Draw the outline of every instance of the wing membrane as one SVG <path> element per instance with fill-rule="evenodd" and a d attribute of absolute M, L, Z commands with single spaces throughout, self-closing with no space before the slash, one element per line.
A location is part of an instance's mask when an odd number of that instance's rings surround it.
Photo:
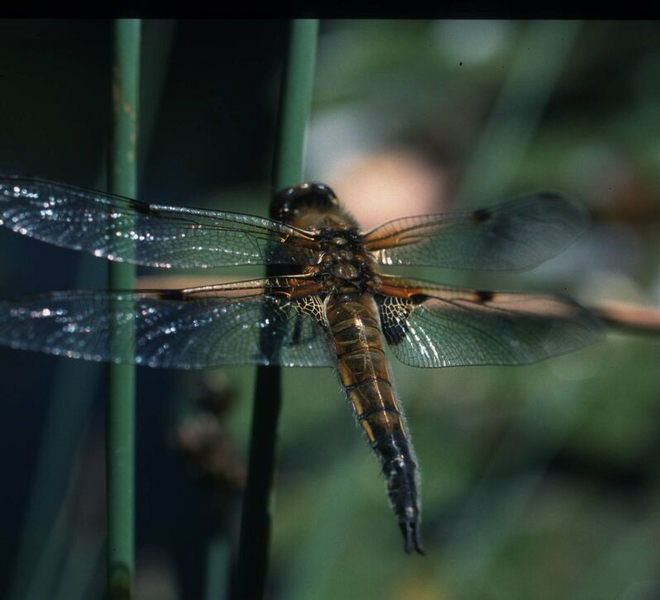
<path fill-rule="evenodd" d="M 0 218 L 3 224 L 18 233 L 60 246 L 84 251 L 119 262 L 126 261 L 146 266 L 196 268 L 258 264 L 287 264 L 314 263 L 316 259 L 312 240 L 306 232 L 269 219 L 236 213 L 149 204 L 129 199 L 39 179 L 15 176 L 0 176 Z M 292 256 L 282 242 L 299 240 L 309 247 L 300 249 Z"/>
<path fill-rule="evenodd" d="M 0 301 L 0 343 L 13 347 L 90 360 L 140 364 L 155 367 L 196 368 L 244 364 L 278 364 L 284 366 L 335 366 L 331 340 L 324 325 L 321 301 L 313 295 L 294 301 L 278 287 L 283 278 L 279 278 L 180 290 L 110 292 L 100 291 L 67 291 L 50 293 L 12 302 Z M 119 345 L 112 342 L 112 329 L 131 325 L 135 332 L 134 344 Z M 276 348 L 269 353 L 264 347 Z"/>
<path fill-rule="evenodd" d="M 397 358 L 406 364 L 418 367 L 435 367 L 473 365 L 514 365 L 534 363 L 543 359 L 577 350 L 601 340 L 604 327 L 595 315 L 571 299 L 563 296 L 479 291 L 436 286 L 423 282 L 388 277 L 376 297 L 380 310 L 384 334 Z"/>
<path fill-rule="evenodd" d="M 586 226 L 587 220 L 584 211 L 560 196 L 545 192 L 526 196 L 491 207 L 470 211 L 396 219 L 373 229 L 364 236 L 365 247 L 373 252 L 378 262 L 388 265 L 420 265 L 452 268 L 489 270 L 506 269 L 523 269 L 537 265 L 557 254 L 571 243 Z"/>

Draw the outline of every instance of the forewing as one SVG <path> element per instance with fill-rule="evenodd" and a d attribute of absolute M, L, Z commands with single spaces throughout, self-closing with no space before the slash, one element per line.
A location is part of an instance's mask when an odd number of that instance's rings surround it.
<path fill-rule="evenodd" d="M 397 358 L 406 364 L 418 367 L 434 367 L 476 365 L 516 365 L 533 363 L 543 359 L 577 350 L 601 340 L 604 330 L 603 325 L 595 315 L 570 298 L 558 295 L 541 295 L 501 292 L 486 292 L 429 285 L 425 282 L 388 278 L 387 284 L 376 297 L 379 307 L 384 335 Z"/>
<path fill-rule="evenodd" d="M 316 295 L 293 300 L 279 292 L 263 292 L 270 287 L 267 280 L 255 281 L 185 290 L 139 291 L 116 292 L 76 291 L 54 292 L 12 302 L 0 301 L 0 343 L 13 347 L 90 360 L 145 365 L 154 367 L 197 368 L 246 364 L 273 364 L 304 367 L 335 365 L 331 339 L 327 330 L 322 302 Z M 112 331 L 127 327 L 135 329 L 134 344 L 113 343 Z"/>
<path fill-rule="evenodd" d="M 586 226 L 587 220 L 584 210 L 556 194 L 546 192 L 526 196 L 494 206 L 477 210 L 397 219 L 386 223 L 367 233 L 364 238 L 365 247 L 372 252 L 379 263 L 389 265 L 420 265 L 450 268 L 490 270 L 530 268 L 554 256 L 570 244 Z"/>
<path fill-rule="evenodd" d="M 0 176 L 0 219 L 5 226 L 18 233 L 56 245 L 83 251 L 118 262 L 125 261 L 147 266 L 162 267 L 200 268 L 252 264 L 287 264 L 314 263 L 317 259 L 313 240 L 306 232 L 269 219 L 236 213 L 149 204 L 126 198 L 38 179 L 15 176 Z M 290 252 L 295 244 L 296 253 Z"/>

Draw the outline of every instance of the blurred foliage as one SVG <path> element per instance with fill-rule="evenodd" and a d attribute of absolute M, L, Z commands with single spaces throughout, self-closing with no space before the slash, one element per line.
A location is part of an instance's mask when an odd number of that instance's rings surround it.
<path fill-rule="evenodd" d="M 357 427 L 331 370 L 286 370 L 273 542 L 272 598 L 349 598 L 487 600 L 521 598 L 646 600 L 660 595 L 660 431 L 660 346 L 655 339 L 611 334 L 606 343 L 531 367 L 418 370 L 391 363 L 422 470 L 423 531 L 427 557 L 405 556 L 377 465 Z M 308 137 L 308 178 L 326 181 L 349 200 L 347 181 L 380 181 L 383 188 L 350 200 L 352 209 L 389 216 L 378 200 L 384 189 L 399 188 L 403 181 L 363 160 L 380 155 L 413 157 L 438 186 L 437 211 L 456 205 L 485 204 L 534 189 L 554 188 L 588 206 L 594 216 L 594 228 L 560 257 L 529 273 L 502 276 L 423 272 L 424 278 L 492 287 L 566 292 L 588 303 L 615 299 L 660 304 L 660 28 L 656 22 L 358 21 L 322 23 L 313 120 Z M 142 177 L 143 199 L 265 214 L 283 24 L 185 21 L 176 25 L 150 22 L 153 112 Z M 0 22 L 6 48 L 0 52 L 2 169 L 32 172 L 73 183 L 99 187 L 107 106 L 105 77 L 110 39 L 102 23 Z M 171 597 L 201 598 L 207 547 L 214 521 L 210 498 L 189 476 L 169 443 L 178 419 L 189 412 L 201 381 L 217 374 L 156 372 L 140 370 L 138 433 L 138 558 L 157 551 L 157 563 L 171 581 Z M 9 548 L 17 548 L 43 423 L 55 374 L 65 360 L 2 350 L 2 464 L 12 485 L 3 498 L 0 527 Z M 81 285 L 74 274 L 75 255 L 3 233 L 0 282 L 4 295 Z M 236 408 L 225 424 L 241 453 L 247 448 L 254 369 L 224 369 L 236 394 Z M 80 452 L 88 457 L 100 432 L 98 399 Z M 71 527 L 62 534 L 70 547 L 91 529 Z M 76 490 L 93 469 L 79 458 L 80 475 L 69 483 Z M 402 209 L 413 213 L 419 205 L 403 191 Z M 0 571 L 0 590 L 12 581 L 11 565 Z M 259 273 L 249 269 L 220 273 L 237 279 Z M 171 47 L 163 45 L 165 25 L 170 27 Z"/>

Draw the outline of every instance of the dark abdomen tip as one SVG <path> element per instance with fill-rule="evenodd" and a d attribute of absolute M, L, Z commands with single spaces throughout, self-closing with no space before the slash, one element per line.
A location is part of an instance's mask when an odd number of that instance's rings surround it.
<path fill-rule="evenodd" d="M 419 522 L 416 520 L 404 521 L 400 522 L 399 524 L 404 540 L 404 548 L 406 553 L 410 554 L 414 550 L 421 555 L 425 555 L 422 543 Z"/>

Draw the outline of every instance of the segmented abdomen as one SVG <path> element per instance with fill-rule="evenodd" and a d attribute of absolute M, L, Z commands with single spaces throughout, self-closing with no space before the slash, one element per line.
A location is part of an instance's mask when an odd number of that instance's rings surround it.
<path fill-rule="evenodd" d="M 405 423 L 396 398 L 383 348 L 378 311 L 375 301 L 369 293 L 336 299 L 330 298 L 326 310 L 337 353 L 339 375 L 358 420 L 381 463 L 386 478 L 388 495 L 405 539 L 406 551 L 415 550 L 422 552 L 419 530 L 419 509 L 417 499 L 417 486 L 416 467 L 413 450 L 409 442 Z"/>

